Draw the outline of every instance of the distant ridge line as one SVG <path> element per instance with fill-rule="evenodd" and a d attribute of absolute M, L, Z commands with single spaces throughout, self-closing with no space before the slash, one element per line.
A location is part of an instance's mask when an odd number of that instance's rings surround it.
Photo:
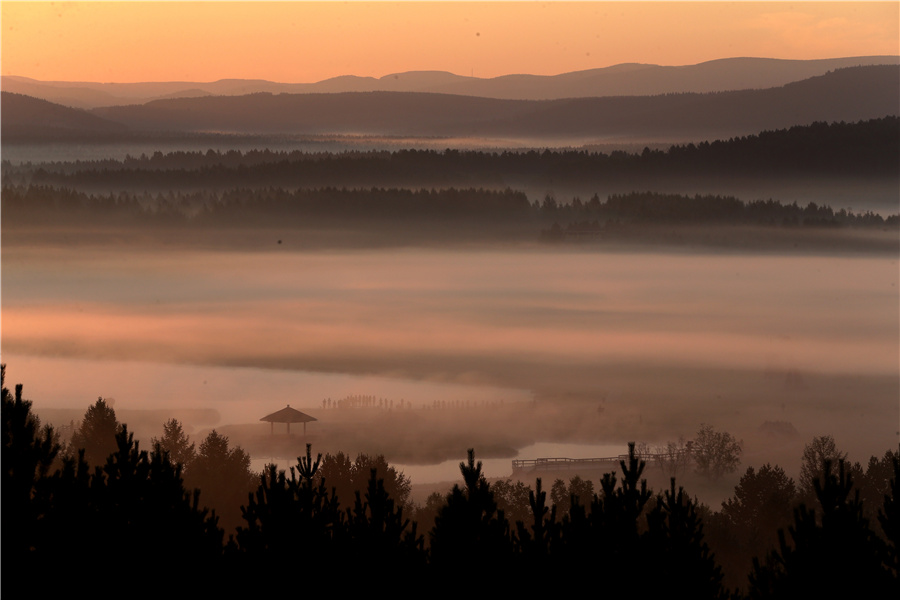
<path fill-rule="evenodd" d="M 843 68 L 776 88 L 712 93 L 680 93 L 650 96 L 598 97 L 540 101 L 507 100 L 422 92 L 387 92 L 296 94 L 255 93 L 239 96 L 215 96 L 156 100 L 143 105 L 117 106 L 84 111 L 3 90 L 2 134 L 8 140 L 159 135 L 233 134 L 247 135 L 394 135 L 418 137 L 491 137 L 510 140 L 518 139 L 567 140 L 565 145 L 581 145 L 612 138 L 647 140 L 721 139 L 816 122 L 853 122 L 900 114 L 900 64 Z"/>
<path fill-rule="evenodd" d="M 256 79 L 221 79 L 211 82 L 151 82 L 117 83 L 44 81 L 18 76 L 1 76 L 0 85 L 4 91 L 27 95 L 71 107 L 89 109 L 109 106 L 143 104 L 156 99 L 207 96 L 235 96 L 260 92 L 297 94 L 355 92 L 427 92 L 509 100 L 549 100 L 571 98 L 656 95 L 670 93 L 697 93 L 778 87 L 845 67 L 886 64 L 900 65 L 900 56 L 885 55 L 806 60 L 744 57 L 716 59 L 692 65 L 678 66 L 632 63 L 552 75 L 511 74 L 490 78 L 480 78 L 428 70 L 393 73 L 378 77 L 343 75 L 312 83 L 282 83 Z"/>

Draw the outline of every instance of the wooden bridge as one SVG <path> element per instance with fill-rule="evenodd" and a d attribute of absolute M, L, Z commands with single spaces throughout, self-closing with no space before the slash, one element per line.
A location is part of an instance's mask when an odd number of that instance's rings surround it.
<path fill-rule="evenodd" d="M 553 458 L 519 459 L 511 461 L 514 475 L 538 471 L 591 470 L 609 468 L 617 469 L 621 460 L 628 461 L 627 453 L 613 457 L 572 459 L 574 458 Z"/>
<path fill-rule="evenodd" d="M 617 470 L 621 460 L 627 464 L 629 458 L 628 454 L 621 454 L 613 457 L 593 458 L 553 458 L 519 459 L 512 461 L 513 475 L 520 475 L 540 471 L 565 471 L 569 470 L 594 471 L 607 469 Z M 671 452 L 640 454 L 636 457 L 650 465 L 668 465 L 674 469 L 685 466 L 690 460 L 692 448 L 692 443 L 688 442 L 683 449 L 679 449 Z"/>

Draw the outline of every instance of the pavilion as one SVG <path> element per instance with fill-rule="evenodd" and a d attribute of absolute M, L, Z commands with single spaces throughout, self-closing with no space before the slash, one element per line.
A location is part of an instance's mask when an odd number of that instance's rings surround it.
<path fill-rule="evenodd" d="M 317 419 L 293 408 L 288 405 L 285 408 L 261 418 L 260 421 L 265 421 L 270 422 L 272 434 L 274 435 L 274 423 L 287 423 L 287 434 L 290 435 L 290 427 L 291 423 L 303 423 L 305 436 L 306 432 L 306 423 L 316 421 Z"/>

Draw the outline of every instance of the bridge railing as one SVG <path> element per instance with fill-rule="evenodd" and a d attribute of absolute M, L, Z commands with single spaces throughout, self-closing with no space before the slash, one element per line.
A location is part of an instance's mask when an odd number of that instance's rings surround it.
<path fill-rule="evenodd" d="M 548 458 L 526 459 L 516 459 L 512 461 L 513 471 L 557 470 L 603 468 L 611 466 L 617 467 L 621 461 L 627 462 L 629 457 L 626 453 L 613 457 L 589 458 Z M 663 461 L 684 460 L 690 456 L 688 451 L 681 452 L 645 454 L 638 457 L 650 464 L 655 463 L 664 464 Z"/>
<path fill-rule="evenodd" d="M 614 457 L 592 458 L 548 458 L 526 459 L 517 459 L 512 461 L 513 470 L 560 470 L 581 468 L 602 467 L 610 465 L 617 466 L 620 460 L 628 460 L 628 454 Z"/>

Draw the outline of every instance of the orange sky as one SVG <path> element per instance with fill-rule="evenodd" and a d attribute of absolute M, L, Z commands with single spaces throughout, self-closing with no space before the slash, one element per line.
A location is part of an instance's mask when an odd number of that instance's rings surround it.
<path fill-rule="evenodd" d="M 312 82 L 344 74 L 378 76 L 412 70 L 443 70 L 465 75 L 491 77 L 511 73 L 553 74 L 629 62 L 681 65 L 734 56 L 750 56 L 803 59 L 900 53 L 900 2 L 694 2 L 410 2 L 392 3 L 370 2 L 155 2 L 2 2 L 2 74 L 53 80 L 118 82 L 187 80 L 211 81 L 223 78 L 256 78 L 284 82 Z"/>

